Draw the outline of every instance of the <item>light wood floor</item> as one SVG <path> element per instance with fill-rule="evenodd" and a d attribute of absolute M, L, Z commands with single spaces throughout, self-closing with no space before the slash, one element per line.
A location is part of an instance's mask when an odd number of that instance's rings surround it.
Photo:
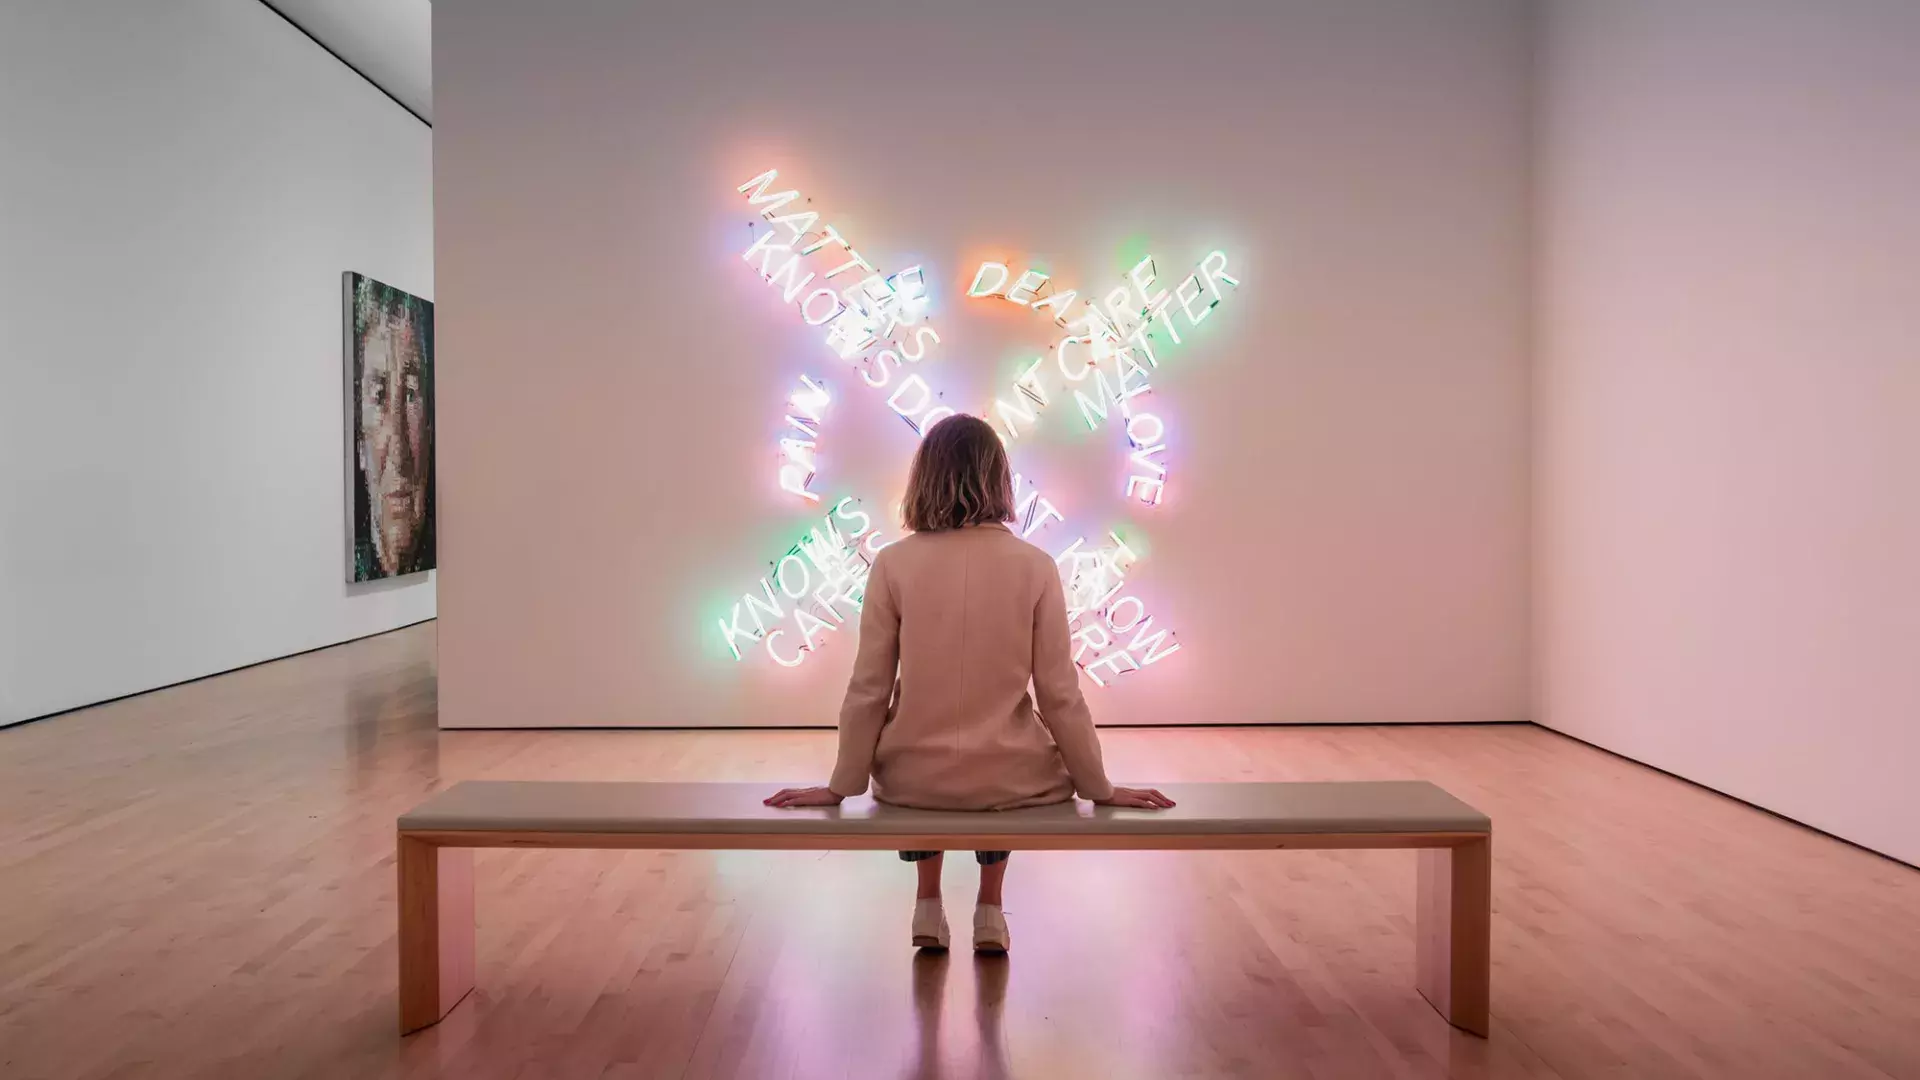
<path fill-rule="evenodd" d="M 1413 990 L 1413 853 L 1071 853 L 1016 855 L 1007 888 L 1015 946 L 1009 961 L 917 958 L 907 946 L 911 872 L 886 854 L 479 852 L 479 990 L 442 1025 L 404 1041 L 395 1034 L 393 819 L 434 789 L 465 777 L 817 780 L 831 762 L 831 733 L 436 732 L 431 625 L 0 733 L 0 1075 L 10 1079 L 111 1077 L 891 1077 L 1509 1077 L 1920 1078 L 1920 873 L 1532 727 L 1108 731 L 1104 737 L 1114 775 L 1144 781 L 1429 777 L 1495 818 L 1494 1036 L 1486 1042 L 1451 1031 Z M 947 877 L 957 923 L 970 916 L 971 860 L 952 860 Z"/>

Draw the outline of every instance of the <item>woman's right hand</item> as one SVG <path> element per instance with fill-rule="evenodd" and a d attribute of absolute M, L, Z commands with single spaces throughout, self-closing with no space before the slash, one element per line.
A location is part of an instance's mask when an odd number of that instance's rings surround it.
<path fill-rule="evenodd" d="M 1156 789 L 1141 789 L 1116 786 L 1108 798 L 1096 801 L 1097 805 L 1119 807 L 1149 809 L 1163 809 L 1175 807 L 1176 803 Z"/>

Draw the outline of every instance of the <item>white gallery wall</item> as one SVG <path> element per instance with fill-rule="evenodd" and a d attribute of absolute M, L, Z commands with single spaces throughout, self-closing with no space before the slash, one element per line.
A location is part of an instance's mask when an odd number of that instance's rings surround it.
<path fill-rule="evenodd" d="M 1123 441 L 1114 425 L 1073 442 L 1074 406 L 1057 397 L 1039 426 L 1053 451 L 1016 449 L 1015 462 L 1083 533 L 1123 524 L 1145 549 L 1134 587 L 1183 649 L 1091 696 L 1102 723 L 1512 721 L 1528 710 L 1528 259 L 1530 8 L 1517 0 L 1283 0 L 1259 4 L 977 3 L 918 12 L 895 5 L 635 4 L 461 0 L 435 5 L 437 308 L 441 375 L 441 722 L 448 726 L 833 724 L 853 649 L 850 630 L 827 631 L 804 665 L 785 669 L 751 644 L 735 662 L 715 624 L 822 513 L 781 492 L 775 478 L 781 413 L 800 373 L 834 381 L 817 488 L 885 518 L 916 439 L 740 257 L 755 219 L 735 186 L 772 167 L 881 269 L 927 265 L 942 352 L 916 370 L 965 411 L 985 410 L 1021 361 L 1059 336 L 1042 316 L 960 295 L 981 258 L 1041 261 L 1084 291 L 1118 285 L 1138 252 L 1150 252 L 1170 285 L 1217 247 L 1240 281 L 1186 351 L 1154 374 L 1153 405 L 1166 419 L 1171 470 L 1165 505 L 1148 511 L 1121 505 Z"/>
<path fill-rule="evenodd" d="M 432 618 L 435 588 L 426 575 L 374 589 L 345 585 L 340 272 L 353 269 L 432 297 L 431 131 L 255 0 L 77 0 L 0 5 L 0 725 Z"/>
<path fill-rule="evenodd" d="M 1541 722 L 1912 863 L 1920 853 L 1920 515 L 1920 7 L 1902 0 L 1572 0 L 1547 7 L 1542 48 L 1538 393 Z"/>

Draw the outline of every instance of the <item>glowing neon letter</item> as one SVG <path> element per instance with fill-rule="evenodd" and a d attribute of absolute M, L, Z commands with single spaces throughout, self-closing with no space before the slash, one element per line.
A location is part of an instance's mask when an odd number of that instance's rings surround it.
<path fill-rule="evenodd" d="M 1159 322 L 1165 327 L 1172 339 L 1173 344 L 1182 344 L 1183 340 L 1180 336 L 1174 321 L 1171 317 L 1172 295 L 1163 293 L 1162 300 L 1150 313 L 1150 322 Z"/>
<path fill-rule="evenodd" d="M 912 342 L 902 344 L 900 351 L 903 358 L 910 362 L 917 362 L 925 356 L 928 341 L 938 344 L 941 340 L 936 330 L 929 326 L 917 328 Z"/>
<path fill-rule="evenodd" d="M 1165 649 L 1159 649 L 1159 645 L 1168 637 L 1169 631 L 1163 628 L 1148 638 L 1147 632 L 1153 627 L 1153 617 L 1147 617 L 1141 624 L 1127 648 L 1130 652 L 1145 649 L 1140 662 L 1141 667 L 1149 665 L 1180 650 L 1181 646 L 1177 641 Z"/>
<path fill-rule="evenodd" d="M 1048 517 L 1058 520 L 1064 521 L 1064 517 L 1046 498 L 1037 498 L 1036 507 L 1040 512 L 1029 517 L 1028 522 L 1021 535 L 1024 540 L 1046 523 Z"/>
<path fill-rule="evenodd" d="M 803 464 L 796 461 L 781 466 L 779 470 L 779 484 L 782 490 L 798 495 L 809 501 L 819 501 L 819 496 L 807 489 L 816 473 L 810 464 Z"/>
<path fill-rule="evenodd" d="M 1144 603 L 1137 597 L 1132 595 L 1120 598 L 1106 611 L 1106 617 L 1109 627 L 1117 633 L 1124 633 L 1139 625 L 1146 616 Z M 1122 604 L 1132 601 L 1136 606 L 1133 618 L 1122 626 L 1117 614 Z"/>
<path fill-rule="evenodd" d="M 1142 446 L 1131 454 L 1129 460 L 1134 464 L 1150 471 L 1161 477 L 1165 476 L 1167 471 L 1166 466 L 1152 459 L 1151 454 L 1163 452 L 1166 448 L 1165 443 L 1156 445 Z M 1140 477 L 1144 480 L 1149 478 Z"/>
<path fill-rule="evenodd" d="M 740 650 L 736 643 L 736 639 L 743 638 L 751 642 L 758 639 L 758 634 L 744 631 L 739 624 L 742 609 L 740 603 L 736 601 L 731 610 L 730 618 L 717 620 L 727 645 L 736 661 L 743 659 Z"/>
<path fill-rule="evenodd" d="M 863 268 L 871 273 L 875 270 L 872 265 L 866 262 L 858 252 L 848 247 L 847 252 L 850 257 L 849 261 L 831 270 L 826 274 L 826 278 L 830 279 L 856 266 Z"/>
<path fill-rule="evenodd" d="M 813 211 L 803 211 L 779 216 L 770 219 L 773 224 L 785 226 L 790 232 L 794 241 L 798 241 L 807 235 L 818 220 L 819 214 Z M 795 224 L 803 219 L 803 223 Z"/>
<path fill-rule="evenodd" d="M 1114 677 L 1140 670 L 1142 666 L 1133 659 L 1129 652 L 1123 649 L 1101 657 L 1084 668 L 1090 678 L 1099 686 L 1105 687 L 1108 683 L 1100 679 L 1095 669 L 1103 665 L 1108 667 Z M 1117 665 L 1123 660 L 1130 666 L 1123 669 Z"/>
<path fill-rule="evenodd" d="M 1109 293 L 1106 299 L 1106 306 L 1114 328 L 1123 327 L 1132 321 L 1134 314 L 1130 309 L 1131 291 L 1127 286 L 1118 286 Z"/>
<path fill-rule="evenodd" d="M 1133 332 L 1128 339 L 1145 352 L 1149 366 L 1157 367 L 1157 357 L 1151 346 L 1149 334 L 1151 326 L 1151 318 Z"/>
<path fill-rule="evenodd" d="M 1090 623 L 1071 634 L 1071 640 L 1078 644 L 1073 653 L 1073 662 L 1079 664 L 1083 655 L 1090 650 L 1097 652 L 1112 643 L 1111 637 L 1105 628 L 1096 623 Z"/>
<path fill-rule="evenodd" d="M 817 646 L 813 639 L 815 633 L 820 631 L 835 632 L 837 627 L 823 619 L 804 610 L 796 610 L 796 625 L 802 638 L 803 648 L 809 651 L 815 650 Z"/>
<path fill-rule="evenodd" d="M 891 350 L 882 350 L 869 360 L 868 365 L 860 371 L 862 379 L 869 387 L 878 388 L 885 386 L 890 380 L 891 375 L 886 365 L 900 366 L 898 356 Z M 876 371 L 879 375 L 877 379 L 873 377 Z"/>
<path fill-rule="evenodd" d="M 775 253 L 784 253 L 792 257 L 791 244 L 774 243 L 774 234 L 771 229 L 756 237 L 755 241 L 741 256 L 742 260 L 751 263 L 755 254 L 759 254 L 761 259 L 759 273 L 763 278 L 770 279 L 772 275 L 771 263 Z"/>
<path fill-rule="evenodd" d="M 1134 496 L 1141 491 L 1140 500 L 1147 505 L 1158 505 L 1165 486 L 1165 481 L 1138 476 L 1129 476 L 1126 487 L 1126 494 L 1130 497 Z"/>
<path fill-rule="evenodd" d="M 1010 302 L 1024 306 L 1031 304 L 1038 297 L 1038 289 L 1049 279 L 1049 275 L 1033 270 L 1028 270 L 1023 273 L 1011 289 L 1006 292 L 1005 297 Z"/>
<path fill-rule="evenodd" d="M 1148 256 L 1136 264 L 1129 272 L 1129 277 L 1138 292 L 1143 309 L 1150 309 L 1157 305 L 1168 293 L 1164 288 L 1155 294 L 1149 294 L 1147 290 L 1157 279 L 1156 268 L 1152 258 Z"/>
<path fill-rule="evenodd" d="M 774 648 L 774 641 L 784 635 L 785 631 L 776 629 L 764 639 L 765 650 L 780 665 L 786 667 L 796 667 L 800 665 L 804 656 L 804 651 L 796 651 L 792 660 L 783 659 Z"/>
<path fill-rule="evenodd" d="M 849 521 L 857 517 L 860 523 L 858 528 L 846 534 L 850 538 L 857 539 L 867 534 L 872 527 L 870 516 L 864 511 L 856 509 L 850 512 L 845 509 L 850 504 L 856 501 L 851 496 L 843 498 L 833 507 L 833 515 L 841 521 Z"/>
<path fill-rule="evenodd" d="M 1203 293 L 1196 276 L 1190 275 L 1176 287 L 1175 296 L 1189 320 L 1191 326 L 1195 326 L 1210 313 L 1210 304 L 1199 308 L 1200 314 L 1196 316 L 1193 301 L 1200 299 Z M 1193 295 L 1188 296 L 1186 290 L 1190 284 L 1194 287 Z"/>
<path fill-rule="evenodd" d="M 933 393 L 930 387 L 918 374 L 908 376 L 887 400 L 888 406 L 904 421 L 918 433 L 922 426 L 912 418 L 927 409 L 932 401 Z M 901 406 L 901 399 L 911 390 L 919 391 L 919 402 L 908 409 Z"/>
<path fill-rule="evenodd" d="M 778 176 L 777 170 L 771 169 L 736 187 L 737 192 L 747 193 L 749 188 L 755 189 L 748 195 L 749 206 L 764 206 L 760 211 L 761 216 L 770 220 L 778 210 L 799 197 L 799 192 L 795 190 L 767 194 L 767 188 Z"/>
<path fill-rule="evenodd" d="M 805 417 L 816 422 L 820 419 L 826 405 L 830 403 L 830 395 L 826 388 L 806 374 L 799 376 L 803 387 L 790 396 L 790 404 Z M 789 415 L 789 422 L 794 419 Z M 810 436 L 815 433 L 807 432 Z"/>
<path fill-rule="evenodd" d="M 827 531 L 824 535 L 819 526 L 814 526 L 808 535 L 801 537 L 796 545 L 812 564 L 828 577 L 834 577 L 845 570 L 844 555 L 847 543 L 830 520 L 824 520 Z"/>
<path fill-rule="evenodd" d="M 1150 446 L 1156 444 L 1164 434 L 1164 424 L 1157 416 L 1147 413 L 1140 413 L 1131 417 L 1126 424 L 1126 432 L 1129 442 L 1136 447 Z M 1141 433 L 1149 420 L 1154 430 L 1150 436 Z"/>
<path fill-rule="evenodd" d="M 1223 281 L 1238 288 L 1240 281 L 1226 272 L 1227 258 L 1223 251 L 1215 250 L 1207 255 L 1200 265 L 1200 273 L 1211 281 Z"/>
<path fill-rule="evenodd" d="M 753 619 L 756 627 L 761 633 L 765 633 L 769 621 L 781 619 L 785 614 L 785 609 L 776 596 L 771 582 L 764 577 L 760 582 L 765 600 L 751 593 L 743 594 L 747 612 Z M 767 614 L 768 619 L 763 621 L 761 617 L 762 610 Z"/>
<path fill-rule="evenodd" d="M 1038 408 L 1046 406 L 1049 402 L 1044 390 L 1037 379 L 1037 371 L 1044 358 L 1036 357 L 1032 364 L 1014 380 L 1015 394 L 1015 404 L 1010 405 L 1004 400 L 996 399 L 995 408 L 1007 431 L 1009 438 L 1017 439 L 1020 434 L 1014 420 L 1022 420 L 1030 424 L 1037 424 Z"/>
<path fill-rule="evenodd" d="M 1069 290 L 1056 293 L 1034 300 L 1031 305 L 1031 309 L 1037 311 L 1044 307 L 1052 307 L 1056 323 L 1065 327 L 1066 323 L 1065 311 L 1077 296 L 1077 290 Z"/>
<path fill-rule="evenodd" d="M 791 599 L 797 600 L 806 596 L 811 584 L 811 573 L 806 563 L 797 552 L 791 551 L 780 559 L 776 569 L 776 577 L 782 593 Z M 800 568 L 800 584 L 796 588 L 789 583 L 787 570 L 790 565 Z"/>
<path fill-rule="evenodd" d="M 1095 381 L 1095 396 L 1090 399 L 1084 391 L 1075 390 L 1074 395 L 1090 430 L 1095 429 L 1108 417 L 1108 402 L 1123 400 L 1121 389 L 1109 383 L 1105 371 L 1098 368 L 1092 368 Z M 1127 393 L 1125 397 L 1131 397 L 1133 393 Z"/>
<path fill-rule="evenodd" d="M 970 297 L 980 297 L 998 295 L 1004 287 L 1009 277 L 1009 268 L 1004 264 L 992 261 L 985 261 L 980 266 L 966 294 Z M 981 287 L 990 270 L 997 272 L 998 278 L 992 286 L 984 289 Z"/>
<path fill-rule="evenodd" d="M 818 288 L 808 295 L 801 305 L 801 312 L 808 325 L 819 326 L 840 315 L 847 308 L 836 292 L 828 288 Z M 813 313 L 814 301 L 823 295 L 833 303 L 833 307 L 823 316 L 815 317 Z"/>
<path fill-rule="evenodd" d="M 1078 382 L 1085 379 L 1089 371 L 1093 370 L 1094 364 L 1090 361 L 1076 371 L 1070 368 L 1067 362 L 1067 346 L 1072 345 L 1086 345 L 1090 339 L 1074 336 L 1069 336 L 1062 339 L 1057 346 L 1057 364 L 1064 378 L 1072 382 Z"/>
<path fill-rule="evenodd" d="M 843 248 L 849 247 L 846 241 L 831 224 L 823 227 L 820 238 L 800 249 L 798 254 L 809 255 L 830 243 L 836 244 Z"/>
<path fill-rule="evenodd" d="M 769 284 L 781 287 L 784 302 L 793 303 L 799 298 L 801 291 L 817 276 L 811 271 L 803 278 L 796 278 L 796 274 L 801 262 L 800 255 L 791 255 L 785 265 L 766 278 Z"/>

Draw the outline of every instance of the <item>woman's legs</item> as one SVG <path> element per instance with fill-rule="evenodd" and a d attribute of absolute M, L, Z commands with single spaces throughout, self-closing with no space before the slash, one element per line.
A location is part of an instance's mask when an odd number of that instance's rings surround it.
<path fill-rule="evenodd" d="M 942 875 L 944 864 L 944 852 L 930 851 L 900 852 L 902 859 L 916 864 L 918 887 L 916 900 L 936 900 L 942 898 Z M 1010 852 L 976 852 L 976 860 L 981 868 L 981 881 L 976 903 L 1001 906 L 1003 887 Z"/>
<path fill-rule="evenodd" d="M 940 899 L 942 895 L 941 882 L 944 863 L 944 853 L 936 852 L 929 857 L 915 860 L 918 877 L 918 886 L 917 899 Z"/>
<path fill-rule="evenodd" d="M 977 901 L 979 904 L 1002 906 L 1002 895 L 1003 885 L 1010 859 L 1002 853 L 1002 857 L 991 863 L 983 862 L 980 867 L 981 877 Z"/>

